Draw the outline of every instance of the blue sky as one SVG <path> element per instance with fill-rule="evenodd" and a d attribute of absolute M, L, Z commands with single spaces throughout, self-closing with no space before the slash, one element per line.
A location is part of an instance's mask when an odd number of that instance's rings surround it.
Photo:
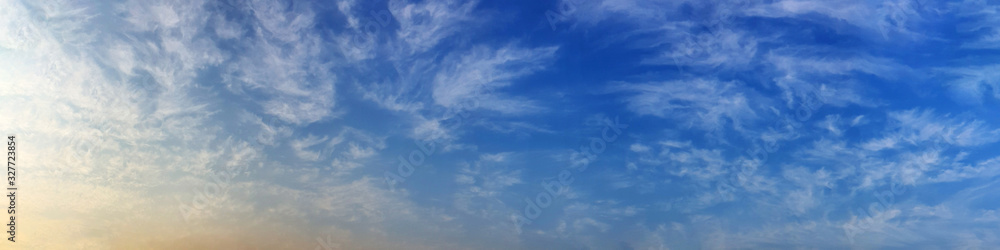
<path fill-rule="evenodd" d="M 25 160 L 23 233 L 25 249 L 185 248 L 290 249 L 762 249 L 979 249 L 999 245 L 1000 106 L 1000 23 L 997 2 L 908 0 L 869 1 L 751 0 L 719 1 L 640 1 L 636 0 L 514 1 L 395 0 L 385 1 L 8 1 L 0 1 L 0 103 L 0 131 L 19 135 Z"/>

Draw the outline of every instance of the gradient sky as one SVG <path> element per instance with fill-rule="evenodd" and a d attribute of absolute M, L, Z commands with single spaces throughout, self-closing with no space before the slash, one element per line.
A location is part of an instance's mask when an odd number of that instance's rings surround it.
<path fill-rule="evenodd" d="M 296 1 L 249 0 L 75 1 L 0 0 L 0 133 L 18 135 L 20 195 L 17 244 L 3 243 L 2 249 L 602 249 L 979 249 L 1000 246 L 1000 3 L 993 1 L 870 0 L 862 1 L 784 0 L 695 1 L 691 0 L 458 1 L 454 0 Z"/>

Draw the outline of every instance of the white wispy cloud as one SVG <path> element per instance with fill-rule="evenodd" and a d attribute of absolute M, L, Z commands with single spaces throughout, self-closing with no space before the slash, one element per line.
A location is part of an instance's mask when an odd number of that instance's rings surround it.
<path fill-rule="evenodd" d="M 925 6 L 928 1 L 908 0 L 876 1 L 869 2 L 855 1 L 834 2 L 810 0 L 785 0 L 758 4 L 745 11 L 745 15 L 775 18 L 795 18 L 807 20 L 820 24 L 829 25 L 836 22 L 825 21 L 830 19 L 847 23 L 859 29 L 851 30 L 871 39 L 928 39 L 928 35 L 916 32 L 916 28 L 924 21 L 922 17 L 932 10 L 932 6 Z"/>
<path fill-rule="evenodd" d="M 18 233 L 53 236 L 45 241 L 24 241 L 24 246 L 30 248 L 99 248 L 131 240 L 117 240 L 116 235 L 131 235 L 135 231 L 167 233 L 182 226 L 176 197 L 184 197 L 187 204 L 197 193 L 189 187 L 202 187 L 212 182 L 210 174 L 240 166 L 237 174 L 244 174 L 250 162 L 259 157 L 260 151 L 239 140 L 228 139 L 220 124 L 211 119 L 217 114 L 194 82 L 198 70 L 218 63 L 226 56 L 212 47 L 193 46 L 205 44 L 204 38 L 190 36 L 191 28 L 203 21 L 198 14 L 203 11 L 198 4 L 115 5 L 108 9 L 86 8 L 81 3 L 65 2 L 28 3 L 3 2 L 2 54 L 5 80 L 0 86 L 6 90 L 1 101 L 17 100 L 21 105 L 10 105 L 33 114 L 7 109 L 0 111 L 4 116 L 21 118 L 20 124 L 0 125 L 3 130 L 30 137 L 32 151 L 56 157 L 38 157 L 34 163 L 36 171 L 47 173 L 22 186 L 36 191 L 44 210 L 24 211 L 24 217 L 36 225 Z M 115 29 L 99 25 L 98 17 L 123 17 Z M 209 197 L 202 204 L 216 204 L 227 196 L 222 194 Z M 80 234 L 93 226 L 107 229 L 103 234 Z M 156 39 L 131 33 L 146 30 L 152 35 L 175 34 Z M 140 229 L 139 225 L 162 225 L 163 230 Z M 132 214 L 126 217 L 106 217 L 109 212 L 115 214 Z M 150 240 L 149 235 L 135 235 Z M 64 217 L 75 213 L 80 217 Z"/>
<path fill-rule="evenodd" d="M 464 187 L 455 194 L 454 203 L 457 209 L 464 212 L 481 216 L 489 219 L 505 221 L 510 212 L 508 206 L 499 200 L 507 188 L 516 184 L 522 183 L 522 171 L 508 168 L 510 164 L 504 161 L 510 154 L 500 154 L 487 154 L 481 155 L 480 160 L 470 163 L 463 164 L 455 180 Z"/>
<path fill-rule="evenodd" d="M 959 32 L 972 34 L 977 37 L 968 41 L 963 41 L 962 48 L 971 49 L 995 49 L 1000 48 L 998 44 L 1000 41 L 1000 28 L 997 24 L 1000 20 L 997 16 L 1000 7 L 993 5 L 987 1 L 966 0 L 958 3 L 952 3 L 950 11 L 956 12 L 960 16 L 964 17 L 968 21 L 958 24 L 956 27 Z"/>
<path fill-rule="evenodd" d="M 983 102 L 985 98 L 1000 99 L 1000 65 L 986 65 L 982 66 L 977 66 L 947 69 L 942 70 L 947 74 L 955 78 L 947 82 L 954 100 L 963 103 L 979 104 Z"/>
<path fill-rule="evenodd" d="M 333 63 L 321 56 L 328 50 L 321 36 L 313 30 L 315 14 L 304 8 L 292 9 L 277 1 L 262 0 L 250 2 L 247 10 L 252 14 L 254 26 L 245 38 L 240 39 L 246 47 L 246 51 L 235 56 L 232 63 L 225 65 L 223 79 L 232 91 L 239 93 L 255 93 L 264 95 L 264 101 L 260 104 L 266 113 L 293 124 L 308 124 L 332 117 L 338 113 L 333 111 L 336 103 L 334 97 L 337 78 L 331 70 Z"/>
<path fill-rule="evenodd" d="M 965 147 L 997 142 L 1000 138 L 1000 129 L 993 128 L 981 120 L 953 118 L 948 114 L 941 115 L 930 109 L 912 109 L 910 110 L 889 113 L 889 117 L 895 121 L 894 125 L 901 129 L 896 133 L 902 141 L 914 144 L 929 142 L 941 142 Z"/>
<path fill-rule="evenodd" d="M 1000 157 L 985 160 L 974 164 L 952 164 L 947 168 L 943 169 L 940 173 L 935 176 L 929 178 L 929 181 L 934 182 L 952 182 L 975 178 L 991 178 L 1000 175 Z"/>
<path fill-rule="evenodd" d="M 350 127 L 343 127 L 336 135 L 328 140 L 320 140 L 311 135 L 301 139 L 292 141 L 292 143 L 301 140 L 309 141 L 313 146 L 324 142 L 326 143 L 317 149 L 321 151 L 312 152 L 317 158 L 330 159 L 329 167 L 321 167 L 321 169 L 331 171 L 333 176 L 347 176 L 356 170 L 362 167 L 371 165 L 373 161 L 387 146 L 385 142 L 386 137 L 373 135 L 366 131 Z M 293 148 L 297 147 L 293 144 Z"/>
<path fill-rule="evenodd" d="M 535 158 L 512 149 L 483 153 L 470 135 L 484 131 L 526 139 L 537 134 L 559 138 L 574 132 L 532 115 L 563 113 L 565 107 L 517 94 L 532 76 L 558 67 L 561 44 L 513 39 L 482 42 L 482 28 L 495 21 L 491 5 L 453 0 L 338 1 L 333 8 L 312 8 L 321 4 L 255 0 L 237 6 L 224 2 L 181 0 L 151 2 L 129 1 L 103 3 L 0 1 L 0 114 L 20 122 L 0 123 L 0 130 L 21 134 L 33 173 L 24 185 L 44 208 L 25 211 L 26 225 L 19 234 L 46 236 L 24 241 L 24 247 L 42 249 L 159 248 L 315 248 L 318 239 L 334 246 L 365 249 L 570 248 L 814 248 L 901 248 L 927 243 L 932 248 L 990 248 L 1000 237 L 994 227 L 1000 211 L 987 206 L 996 198 L 1000 159 L 992 152 L 1000 137 L 993 118 L 978 117 L 988 106 L 952 114 L 949 108 L 899 107 L 876 95 L 886 88 L 867 81 L 904 82 L 925 74 L 907 65 L 912 62 L 866 54 L 861 48 L 797 44 L 781 29 L 763 36 L 752 25 L 777 23 L 820 27 L 806 30 L 878 45 L 886 38 L 917 42 L 934 40 L 932 33 L 914 32 L 943 11 L 963 18 L 956 32 L 972 37 L 954 46 L 978 53 L 996 48 L 995 6 L 983 1 L 941 4 L 899 0 L 869 2 L 779 1 L 556 1 L 554 6 L 572 5 L 557 35 L 583 34 L 599 47 L 643 51 L 632 63 L 650 70 L 637 81 L 612 81 L 611 91 L 637 124 L 621 139 L 631 139 L 595 161 L 567 148 L 551 157 L 567 165 L 593 164 L 594 172 L 574 176 L 578 181 L 524 234 L 515 234 L 509 216 L 522 212 L 524 195 L 536 195 Z M 394 143 L 400 134 L 404 139 L 435 140 L 439 151 L 424 182 L 440 186 L 389 191 L 380 177 L 380 169 L 397 164 Z M 1000 98 L 996 65 L 937 68 L 955 100 L 979 105 Z M 806 98 L 823 97 L 813 119 L 761 128 L 761 122 L 796 111 Z M 898 195 L 883 210 L 859 212 L 888 185 L 902 185 L 915 192 Z M 747 158 L 744 139 L 760 137 L 781 146 L 765 160 Z M 177 204 L 197 206 L 190 221 L 182 224 Z M 853 244 L 843 237 L 845 226 L 864 226 Z M 362 115 L 346 109 L 350 101 L 373 102 L 376 110 L 361 104 Z M 369 116 L 380 118 L 364 122 L 338 120 L 343 114 Z M 692 135 L 690 129 L 739 134 Z M 398 124 L 365 126 L 388 118 Z M 946 197 L 934 196 L 952 188 L 961 189 Z M 481 116 L 466 121 L 464 111 Z"/>
<path fill-rule="evenodd" d="M 774 39 L 766 37 L 757 37 L 750 35 L 748 31 L 736 28 L 734 24 L 736 19 L 745 16 L 744 11 L 751 5 L 750 1 L 644 1 L 617 0 L 595 1 L 572 1 L 564 0 L 560 6 L 572 6 L 572 13 L 562 13 L 569 15 L 569 22 L 582 24 L 586 27 L 598 27 L 603 23 L 624 22 L 633 28 L 626 32 L 622 32 L 606 43 L 625 43 L 633 47 L 660 50 L 644 58 L 641 63 L 659 65 L 674 65 L 688 67 L 739 69 L 750 65 L 756 56 L 758 43 Z M 685 11 L 686 7 L 695 11 Z"/>
<path fill-rule="evenodd" d="M 626 100 L 629 109 L 641 115 L 650 115 L 670 119 L 688 126 L 704 130 L 713 130 L 723 128 L 729 123 L 737 129 L 747 122 L 757 118 L 752 100 L 755 96 L 754 92 L 737 82 L 700 79 L 635 84 L 621 83 L 613 89 L 631 94 Z"/>
<path fill-rule="evenodd" d="M 429 1 L 415 3 L 399 0 L 391 0 L 388 7 L 400 24 L 400 28 L 397 32 L 397 36 L 409 46 L 410 53 L 419 53 L 424 52 L 439 44 L 443 40 L 466 28 L 461 25 L 471 25 L 484 20 L 475 18 L 471 13 L 479 1 L 459 1 L 455 0 Z"/>
<path fill-rule="evenodd" d="M 320 160 L 321 154 L 319 151 L 308 150 L 308 148 L 315 146 L 322 143 L 330 139 L 324 136 L 322 138 L 312 135 L 307 136 L 307 137 L 299 139 L 294 139 L 289 142 L 289 145 L 300 159 L 310 161 L 315 161 Z"/>
<path fill-rule="evenodd" d="M 496 49 L 479 46 L 466 53 L 454 55 L 443 64 L 443 68 L 434 78 L 433 98 L 436 104 L 446 107 L 454 107 L 459 105 L 470 105 L 476 108 L 496 111 L 507 114 L 516 114 L 528 112 L 536 112 L 543 109 L 529 100 L 507 97 L 491 90 L 499 89 L 509 86 L 513 80 L 533 73 L 543 69 L 552 59 L 558 47 L 550 47 L 526 49 L 509 45 Z M 469 104 L 465 102 L 474 102 Z"/>
<path fill-rule="evenodd" d="M 251 245 L 268 248 L 311 248 L 315 228 L 346 227 L 355 232 L 379 232 L 388 228 L 350 228 L 350 220 L 379 221 L 381 214 L 404 214 L 395 209 L 410 207 L 401 196 L 386 193 L 379 180 L 368 178 L 341 183 L 338 175 L 323 176 L 316 167 L 297 170 L 269 161 L 265 148 L 287 143 L 306 160 L 321 160 L 327 147 L 338 153 L 336 160 L 349 160 L 351 164 L 365 163 L 385 147 L 383 138 L 347 132 L 333 138 L 319 136 L 291 139 L 293 132 L 289 125 L 304 125 L 335 117 L 333 73 L 323 55 L 327 45 L 314 30 L 314 15 L 305 8 L 264 1 L 226 10 L 246 14 L 246 23 L 238 22 L 217 9 L 234 7 L 198 1 L 167 1 L 152 3 L 101 3 L 105 7 L 84 7 L 83 3 L 61 2 L 30 3 L 2 2 L 0 9 L 0 64 L 4 64 L 1 102 L 17 109 L 0 109 L 3 116 L 23 118 L 23 123 L 0 125 L 3 130 L 30 137 L 29 151 L 55 156 L 37 158 L 34 168 L 42 174 L 22 187 L 34 190 L 45 210 L 25 211 L 26 222 L 36 226 L 17 231 L 29 235 L 49 235 L 48 240 L 19 242 L 30 248 L 95 249 L 118 246 L 124 248 L 227 248 Z M 199 77 L 217 71 L 237 99 L 257 105 L 245 106 L 222 104 L 213 85 Z M 378 245 L 375 234 L 357 233 L 349 245 L 400 249 L 406 240 Z M 263 232 L 250 229 L 261 222 L 291 233 L 264 241 Z M 312 187 L 297 190 L 274 184 L 300 181 Z M 226 45 L 247 49 L 246 53 L 231 53 L 215 39 L 226 40 Z M 283 205 L 264 205 L 253 202 L 266 198 L 281 200 Z M 194 207 L 188 224 L 181 219 L 185 206 Z M 303 223 L 302 216 L 341 220 Z M 324 147 L 323 141 L 341 139 L 349 141 Z M 107 229 L 97 234 L 85 232 L 94 226 Z M 214 240 L 205 240 L 201 235 L 215 235 Z"/>

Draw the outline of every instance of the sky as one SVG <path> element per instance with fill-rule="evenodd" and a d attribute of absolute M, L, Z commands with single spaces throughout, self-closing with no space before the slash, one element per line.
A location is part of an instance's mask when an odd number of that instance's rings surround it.
<path fill-rule="evenodd" d="M 994 1 L 870 0 L 863 1 L 779 0 L 563 0 L 459 1 L 455 0 L 291 1 L 260 0 L 54 1 L 0 0 L 0 133 L 18 136 L 18 242 L 3 241 L 3 249 L 986 249 L 1000 245 L 1000 3 Z"/>

